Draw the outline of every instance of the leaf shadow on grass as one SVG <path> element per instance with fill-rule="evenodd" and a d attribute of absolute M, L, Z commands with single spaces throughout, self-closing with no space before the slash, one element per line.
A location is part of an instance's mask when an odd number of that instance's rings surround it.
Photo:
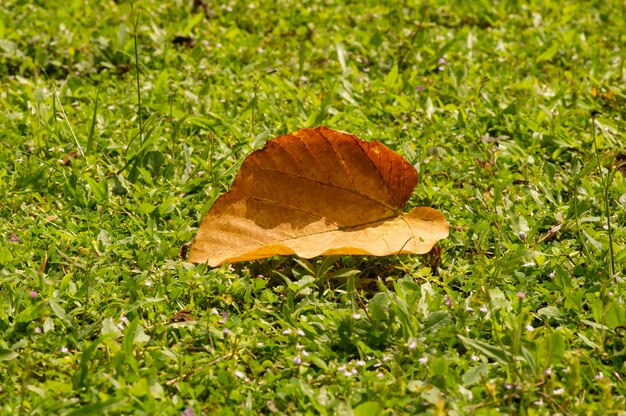
<path fill-rule="evenodd" d="M 384 288 L 391 288 L 396 280 L 411 273 L 413 266 L 406 266 L 407 261 L 413 262 L 416 256 L 406 255 L 380 257 L 368 256 L 322 256 L 307 260 L 291 257 L 279 257 L 242 263 L 233 265 L 234 270 L 242 270 L 247 267 L 252 276 L 261 276 L 269 278 L 267 286 L 271 288 L 286 284 L 284 277 L 296 279 L 306 276 L 311 276 L 315 278 L 315 284 L 319 290 L 334 290 L 343 289 L 347 286 L 351 276 L 355 276 L 354 283 L 354 289 L 361 291 L 366 298 L 372 297 Z M 428 265 L 431 261 L 429 256 L 421 256 Z"/>

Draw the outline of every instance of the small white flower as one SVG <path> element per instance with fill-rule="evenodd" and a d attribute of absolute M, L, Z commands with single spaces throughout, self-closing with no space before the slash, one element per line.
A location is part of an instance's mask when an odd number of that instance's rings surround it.
<path fill-rule="evenodd" d="M 69 351 L 67 347 L 63 346 L 64 347 L 61 347 L 60 351 L 65 354 L 65 353 L 69 353 L 67 352 Z"/>
<path fill-rule="evenodd" d="M 211 313 L 214 315 L 219 315 L 217 316 L 221 315 L 217 309 L 216 308 L 212 308 Z"/>
<path fill-rule="evenodd" d="M 235 268 L 231 265 L 230 264 L 228 268 L 230 272 L 234 272 L 235 270 Z"/>
<path fill-rule="evenodd" d="M 425 357 L 420 357 L 418 360 L 419 363 L 424 364 L 428 361 L 428 358 L 424 356 Z"/>
<path fill-rule="evenodd" d="M 480 357 L 478 355 L 474 354 L 472 354 L 471 357 L 472 360 L 476 362 L 480 360 Z"/>
<path fill-rule="evenodd" d="M 121 322 L 122 322 L 126 323 L 128 320 L 128 318 L 124 315 L 123 314 L 120 318 Z"/>
<path fill-rule="evenodd" d="M 226 335 L 231 333 L 231 330 L 230 329 L 225 327 L 223 330 L 223 334 Z"/>
<path fill-rule="evenodd" d="M 354 367 L 351 371 L 352 375 L 354 375 L 358 374 L 358 370 L 355 368 Z"/>
<path fill-rule="evenodd" d="M 488 312 L 488 308 L 484 306 L 481 306 L 479 309 L 479 311 L 483 313 L 487 313 Z"/>
<path fill-rule="evenodd" d="M 533 403 L 537 406 L 543 406 L 544 404 L 543 399 L 540 399 L 536 401 Z"/>
<path fill-rule="evenodd" d="M 298 343 L 297 342 L 296 347 L 299 351 L 300 350 L 304 348 L 303 345 L 302 345 Z"/>
<path fill-rule="evenodd" d="M 562 370 L 561 371 L 565 374 L 569 373 L 570 369 L 571 368 L 567 367 Z"/>
<path fill-rule="evenodd" d="M 552 374 L 552 370 L 549 368 L 544 371 L 544 375 L 549 376 Z"/>
<path fill-rule="evenodd" d="M 408 346 L 408 349 L 412 350 L 416 348 L 417 346 L 417 342 L 414 340 L 410 342 Z"/>
<path fill-rule="evenodd" d="M 559 396 L 563 394 L 564 393 L 564 389 L 562 388 L 557 388 L 559 389 L 554 389 L 552 392 L 553 395 Z"/>
<path fill-rule="evenodd" d="M 472 312 L 475 310 L 473 308 L 468 306 L 467 308 L 466 306 L 466 311 L 471 313 Z"/>
<path fill-rule="evenodd" d="M 263 347 L 264 345 L 264 343 L 263 342 L 259 342 L 255 345 L 257 345 L 257 347 Z"/>
<path fill-rule="evenodd" d="M 282 333 L 283 335 L 287 335 L 291 334 L 291 330 L 290 329 L 286 329 L 282 331 Z"/>
<path fill-rule="evenodd" d="M 34 330 L 35 333 L 40 334 L 42 331 L 40 327 L 36 327 Z"/>
<path fill-rule="evenodd" d="M 553 271 L 549 273 L 549 277 L 552 278 L 554 278 L 555 274 L 555 272 Z"/>
<path fill-rule="evenodd" d="M 375 375 L 379 378 L 383 378 L 384 376 L 385 375 L 381 372 L 380 372 Z"/>
<path fill-rule="evenodd" d="M 355 313 L 354 315 L 353 313 L 353 317 L 355 320 L 359 320 L 361 317 L 361 315 L 359 313 Z"/>
<path fill-rule="evenodd" d="M 255 8 L 255 4 L 251 3 L 248 5 L 249 10 L 250 9 L 254 9 Z"/>
<path fill-rule="evenodd" d="M 238 370 L 236 370 L 235 372 L 234 370 L 234 375 L 238 378 L 243 379 L 245 376 L 246 375 L 242 372 Z"/>
<path fill-rule="evenodd" d="M 374 368 L 378 368 L 382 366 L 382 363 L 380 362 L 378 362 L 373 365 Z"/>
<path fill-rule="evenodd" d="M 152 285 L 152 281 L 150 280 L 146 280 L 145 282 L 145 286 L 150 287 Z"/>
<path fill-rule="evenodd" d="M 349 371 L 348 372 L 347 370 L 343 372 L 343 375 L 347 377 L 352 377 L 353 374 Z"/>
<path fill-rule="evenodd" d="M 604 378 L 604 376 L 603 372 L 599 371 L 597 375 L 595 376 L 594 377 L 594 378 L 599 380 Z"/>
<path fill-rule="evenodd" d="M 356 362 L 356 365 L 359 366 L 365 366 L 366 364 L 366 362 L 362 360 L 360 360 Z"/>
<path fill-rule="evenodd" d="M 305 336 L 305 334 L 303 330 L 299 329 L 296 332 L 297 335 L 300 336 Z"/>
<path fill-rule="evenodd" d="M 528 324 L 529 325 L 525 325 L 527 326 L 525 327 L 527 331 L 531 332 L 534 331 L 535 328 L 532 325 Z"/>
<path fill-rule="evenodd" d="M 305 350 L 303 349 L 299 352 L 304 356 L 309 356 L 309 353 Z"/>
<path fill-rule="evenodd" d="M 297 365 L 300 365 L 302 361 L 300 356 L 298 355 L 293 358 L 293 363 Z"/>

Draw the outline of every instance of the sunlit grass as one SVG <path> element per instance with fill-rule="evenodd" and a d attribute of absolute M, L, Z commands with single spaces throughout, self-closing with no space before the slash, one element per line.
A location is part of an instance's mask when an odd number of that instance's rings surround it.
<path fill-rule="evenodd" d="M 626 29 L 623 5 L 614 2 L 468 3 L 428 2 L 417 6 L 374 2 L 232 2 L 194 11 L 190 1 L 137 2 L 137 31 L 129 2 L 102 1 L 95 7 L 52 0 L 45 3 L 10 1 L 0 6 L 0 340 L 0 413 L 5 414 L 349 414 L 615 414 L 624 408 L 624 374 L 626 190 L 624 175 L 624 44 Z M 211 269 L 186 263 L 178 256 L 182 246 L 193 238 L 200 219 L 218 195 L 227 190 L 243 158 L 271 137 L 322 124 L 383 142 L 417 167 L 421 179 L 410 205 L 428 205 L 443 211 L 453 227 L 439 254 L 378 259 L 358 257 L 305 260 L 278 258 Z"/>

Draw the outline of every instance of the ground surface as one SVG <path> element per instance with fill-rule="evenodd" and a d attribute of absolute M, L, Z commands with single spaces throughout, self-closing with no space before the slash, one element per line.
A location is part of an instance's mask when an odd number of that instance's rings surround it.
<path fill-rule="evenodd" d="M 7 0 L 0 7 L 0 414 L 287 414 L 615 414 L 624 408 L 626 211 L 623 136 L 626 103 L 625 70 L 626 16 L 623 2 L 427 2 L 255 1 L 209 2 L 206 10 L 181 1 L 141 1 L 132 10 L 129 1 Z M 200 218 L 219 194 L 227 190 L 242 159 L 272 136 L 322 124 L 383 142 L 415 164 L 421 179 L 409 206 L 428 205 L 443 211 L 453 227 L 439 254 L 392 258 L 274 259 L 212 269 L 190 265 L 179 258 L 179 249 L 193 238 Z"/>

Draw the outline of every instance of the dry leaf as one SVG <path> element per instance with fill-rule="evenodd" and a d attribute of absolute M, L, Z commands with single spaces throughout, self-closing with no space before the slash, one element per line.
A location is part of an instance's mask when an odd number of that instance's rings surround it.
<path fill-rule="evenodd" d="M 76 151 L 72 151 L 74 150 L 70 151 L 60 162 L 63 166 L 70 166 L 71 164 L 72 159 L 74 159 L 78 156 Z"/>
<path fill-rule="evenodd" d="M 170 323 L 181 322 L 195 321 L 195 319 L 192 315 L 192 310 L 190 309 L 184 309 L 179 311 L 172 316 L 169 321 Z"/>
<path fill-rule="evenodd" d="M 254 152 L 245 159 L 230 191 L 218 198 L 203 219 L 189 253 L 189 261 L 195 263 L 207 263 L 212 266 L 279 255 L 296 255 L 307 258 L 323 255 L 370 255 L 383 256 L 403 253 L 420 254 L 428 252 L 436 242 L 448 236 L 448 223 L 439 211 L 426 207 L 419 207 L 404 215 L 402 211 L 417 183 L 417 172 L 406 160 L 379 142 L 366 142 L 352 135 L 323 127 L 304 129 L 269 141 L 263 149 Z"/>
<path fill-rule="evenodd" d="M 181 247 L 179 251 L 179 258 L 183 259 L 181 260 L 186 260 L 187 258 L 188 253 L 190 245 L 190 243 L 189 242 L 185 242 Z"/>

